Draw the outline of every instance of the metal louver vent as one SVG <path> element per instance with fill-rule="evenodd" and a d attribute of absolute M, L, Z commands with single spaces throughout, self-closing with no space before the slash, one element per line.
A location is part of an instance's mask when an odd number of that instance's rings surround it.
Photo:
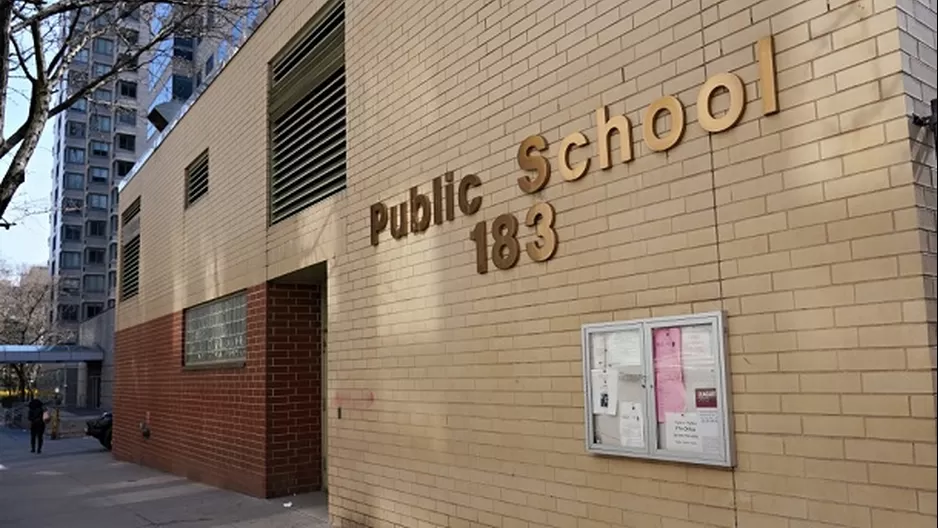
<path fill-rule="evenodd" d="M 270 223 L 275 224 L 345 189 L 346 181 L 346 108 L 344 53 L 344 1 L 334 1 L 311 20 L 309 28 L 301 32 L 295 43 L 288 46 L 271 65 L 271 82 L 269 98 L 270 184 L 269 193 Z"/>
<path fill-rule="evenodd" d="M 141 201 L 139 196 L 125 209 L 121 216 L 122 221 L 122 225 L 126 225 L 130 221 L 134 219 L 140 212 L 141 206 Z"/>
<path fill-rule="evenodd" d="M 321 21 L 301 40 L 287 53 L 273 64 L 271 75 L 274 84 L 280 82 L 301 64 L 336 31 L 344 27 L 345 14 L 344 1 L 339 1 L 328 7 L 324 14 L 318 17 Z"/>
<path fill-rule="evenodd" d="M 121 265 L 120 298 L 122 301 L 132 297 L 139 293 L 139 273 L 140 251 L 140 238 L 139 235 L 122 247 Z"/>
<path fill-rule="evenodd" d="M 271 223 L 275 223 L 344 189 L 346 182 L 346 149 L 345 78 L 343 66 L 271 124 Z"/>
<path fill-rule="evenodd" d="M 186 207 L 190 206 L 207 193 L 209 188 L 209 151 L 207 150 L 201 154 L 187 167 L 185 172 L 186 188 Z"/>

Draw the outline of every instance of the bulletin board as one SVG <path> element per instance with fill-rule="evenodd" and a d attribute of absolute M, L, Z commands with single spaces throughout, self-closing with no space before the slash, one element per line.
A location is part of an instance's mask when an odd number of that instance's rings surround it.
<path fill-rule="evenodd" d="M 587 450 L 592 453 L 664 460 L 727 467 L 733 467 L 735 463 L 725 350 L 724 318 L 721 312 L 694 315 L 585 325 L 582 329 Z"/>

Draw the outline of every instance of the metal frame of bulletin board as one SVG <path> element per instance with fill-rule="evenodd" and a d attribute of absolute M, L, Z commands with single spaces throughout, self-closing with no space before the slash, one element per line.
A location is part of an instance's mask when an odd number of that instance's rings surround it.
<path fill-rule="evenodd" d="M 724 315 L 721 311 L 702 314 L 583 325 L 582 336 L 586 437 L 586 446 L 589 453 L 733 468 L 736 462 L 726 352 Z"/>

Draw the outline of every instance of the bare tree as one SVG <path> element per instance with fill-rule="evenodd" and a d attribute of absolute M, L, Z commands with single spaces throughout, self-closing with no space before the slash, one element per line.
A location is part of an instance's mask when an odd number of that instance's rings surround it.
<path fill-rule="evenodd" d="M 0 262 L 0 344 L 17 345 L 49 345 L 56 344 L 62 335 L 53 325 L 50 316 L 51 303 L 54 284 L 46 268 L 42 267 L 35 267 L 13 271 Z M 21 364 L 3 365 L 5 378 L 15 377 L 16 384 L 21 398 L 25 397 L 28 388 L 38 374 L 38 365 Z"/>
<path fill-rule="evenodd" d="M 172 61 L 172 51 L 161 45 L 179 37 L 225 41 L 231 34 L 231 29 L 256 20 L 259 14 L 270 9 L 276 0 L 0 0 L 0 53 L 7 60 L 0 60 L 0 129 L 6 124 L 9 103 L 14 96 L 27 100 L 28 110 L 26 118 L 10 135 L 0 138 L 0 158 L 10 161 L 0 184 L 0 219 L 8 208 L 18 187 L 25 181 L 27 164 L 35 152 L 42 132 L 49 119 L 87 98 L 98 88 L 114 80 L 123 72 L 134 71 L 163 55 Z M 116 47 L 117 57 L 110 69 L 89 74 L 72 68 L 87 48 L 104 38 Z M 18 93 L 11 88 L 11 78 L 27 80 L 29 93 Z"/>

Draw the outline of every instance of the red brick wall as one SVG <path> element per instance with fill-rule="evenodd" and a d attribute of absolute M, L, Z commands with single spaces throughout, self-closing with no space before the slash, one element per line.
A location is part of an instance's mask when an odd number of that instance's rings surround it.
<path fill-rule="evenodd" d="M 318 289 L 310 286 L 282 286 L 270 284 L 248 289 L 247 324 L 247 359 L 244 366 L 195 370 L 183 369 L 183 315 L 181 311 L 117 333 L 115 348 L 115 403 L 114 454 L 119 459 L 142 464 L 209 484 L 260 497 L 271 497 L 320 488 L 320 329 Z M 140 423 L 147 422 L 151 437 L 143 438 Z"/>
<path fill-rule="evenodd" d="M 317 286 L 270 284 L 267 291 L 267 406 L 268 448 L 267 458 L 268 492 L 276 496 L 312 491 L 321 487 L 321 343 L 320 294 Z"/>

